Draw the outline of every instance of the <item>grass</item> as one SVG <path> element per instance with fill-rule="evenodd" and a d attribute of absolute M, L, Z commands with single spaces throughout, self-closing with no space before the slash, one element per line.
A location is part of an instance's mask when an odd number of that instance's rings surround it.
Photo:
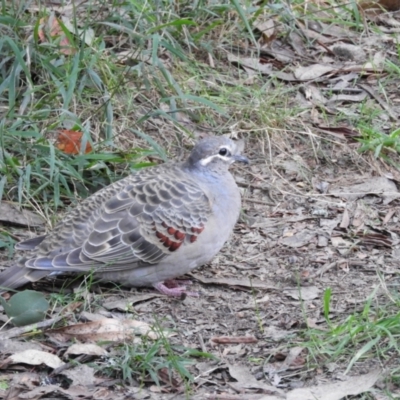
<path fill-rule="evenodd" d="M 304 34 L 298 22 L 323 22 L 329 26 L 338 25 L 352 32 L 360 32 L 366 28 L 355 2 L 351 1 L 339 7 L 332 0 L 320 9 L 301 0 L 289 2 L 211 1 L 130 1 L 101 2 L 95 6 L 90 2 L 78 11 L 74 10 L 60 18 L 42 5 L 33 10 L 28 2 L 1 2 L 0 18 L 0 200 L 15 202 L 42 215 L 50 226 L 55 223 L 59 213 L 96 190 L 138 169 L 166 160 L 180 148 L 187 145 L 196 129 L 215 134 L 227 133 L 266 140 L 276 153 L 297 154 L 296 142 L 302 146 L 333 147 L 327 138 L 315 136 L 315 143 L 310 141 L 307 129 L 313 130 L 310 120 L 302 120 L 303 107 L 297 100 L 300 82 L 287 82 L 276 77 L 257 74 L 250 80 L 244 69 L 227 61 L 227 53 L 257 57 L 261 49 L 259 40 L 261 33 L 252 28 L 258 18 L 274 18 L 278 38 L 283 47 L 292 33 Z M 374 306 L 372 294 L 362 310 L 338 320 L 331 320 L 331 292 L 326 291 L 324 299 L 326 330 L 305 329 L 302 339 L 310 354 L 310 363 L 320 365 L 336 359 L 346 363 L 348 373 L 361 360 L 375 357 L 385 363 L 398 353 L 399 315 L 388 305 Z M 158 384 L 160 370 L 172 371 L 191 386 L 192 376 L 187 364 L 192 357 L 208 355 L 173 347 L 166 337 L 158 341 L 121 345 L 113 359 L 103 366 L 108 375 L 121 377 L 129 383 L 133 377 L 143 382 L 149 377 Z M 358 152 L 368 153 L 388 164 L 398 166 L 399 129 L 391 120 L 381 129 L 383 110 L 366 100 L 350 115 L 340 110 L 333 116 L 323 109 L 318 116 L 317 122 L 335 125 L 350 124 L 360 131 Z M 83 132 L 83 139 L 77 155 L 67 154 L 58 148 L 57 139 L 62 129 Z M 400 46 L 396 45 L 398 53 L 384 64 L 385 77 L 380 82 L 384 89 L 399 79 Z M 0 234 L 0 248 L 12 257 L 14 237 L 6 227 Z M 281 70 L 304 59 L 296 59 L 286 64 L 266 55 L 266 60 Z M 305 48 L 318 60 L 315 41 L 305 39 Z M 53 304 L 65 306 L 77 298 L 52 297 Z M 399 380 L 399 368 L 391 370 L 393 380 Z M 85 153 L 86 143 L 92 144 L 93 152 Z M 261 328 L 261 310 L 256 311 Z"/>
<path fill-rule="evenodd" d="M 14 249 L 15 241 L 13 237 L 5 230 L 6 231 L 0 232 L 0 249 L 5 252 L 8 259 L 12 259 L 12 258 L 14 254 Z"/>
<path fill-rule="evenodd" d="M 376 366 L 392 368 L 400 354 L 399 342 L 400 338 L 400 314 L 398 310 L 399 298 L 393 303 L 393 296 L 390 302 L 377 296 L 379 285 L 369 297 L 361 309 L 342 317 L 331 320 L 332 288 L 327 288 L 324 293 L 323 305 L 326 327 L 322 326 L 321 329 L 308 328 L 304 333 L 305 341 L 301 344 L 309 351 L 309 363 L 322 366 L 332 363 L 346 363 L 347 367 L 343 374 L 349 374 L 356 366 L 377 358 L 380 362 Z M 396 381 L 400 380 L 399 369 L 395 368 L 390 373 L 390 378 Z"/>
<path fill-rule="evenodd" d="M 190 392 L 191 385 L 194 381 L 194 377 L 191 373 L 188 367 L 194 364 L 196 358 L 208 359 L 216 359 L 211 354 L 198 351 L 194 349 L 178 345 L 171 344 L 170 339 L 166 337 L 160 326 L 156 326 L 155 331 L 161 338 L 154 341 L 144 337 L 137 343 L 132 344 L 128 343 L 117 346 L 114 350 L 114 355 L 108 359 L 106 363 L 96 367 L 104 373 L 112 377 L 117 377 L 121 376 L 123 381 L 131 385 L 138 381 L 141 386 L 149 379 L 159 386 L 166 384 L 176 388 L 184 388 L 188 395 Z"/>
<path fill-rule="evenodd" d="M 195 58 L 194 53 L 206 48 L 213 49 L 205 36 L 214 28 L 225 23 L 224 14 L 235 11 L 239 14 L 233 25 L 243 24 L 242 34 L 252 34 L 245 12 L 237 2 L 227 3 L 218 7 L 191 7 L 189 2 L 174 8 L 172 12 L 166 14 L 152 2 L 141 3 L 131 2 L 121 7 L 104 5 L 105 12 L 93 19 L 89 8 L 78 16 L 72 13 L 62 21 L 43 7 L 36 14 L 24 9 L 24 3 L 2 6 L 2 27 L 9 35 L 0 39 L 0 51 L 3 57 L 1 68 L 0 102 L 3 110 L 0 128 L 1 155 L 0 160 L 0 198 L 35 208 L 41 208 L 47 219 L 74 196 L 82 197 L 140 166 L 143 158 L 154 155 L 165 160 L 166 154 L 145 131 L 155 119 L 166 121 L 179 132 L 178 139 L 191 134 L 179 120 L 178 113 L 183 111 L 196 121 L 207 121 L 216 128 L 222 119 L 229 123 L 227 110 L 233 106 L 223 94 L 212 94 L 201 76 L 205 72 L 211 76 L 213 72 L 208 68 L 202 68 Z M 83 149 L 87 141 L 94 145 L 94 152 L 73 157 L 62 153 L 54 142 L 61 129 L 70 129 L 83 132 Z M 186 85 L 187 79 L 197 75 L 201 93 L 195 93 Z M 242 103 L 247 94 L 241 92 L 235 104 Z M 115 120 L 115 114 L 122 115 L 121 122 Z M 53 34 L 54 24 L 58 27 L 58 34 Z M 142 146 L 132 146 L 130 142 L 137 142 Z M 162 54 L 168 54 L 169 59 L 163 60 Z M 110 37 L 119 39 L 115 45 Z M 127 122 L 124 116 L 130 114 Z"/>

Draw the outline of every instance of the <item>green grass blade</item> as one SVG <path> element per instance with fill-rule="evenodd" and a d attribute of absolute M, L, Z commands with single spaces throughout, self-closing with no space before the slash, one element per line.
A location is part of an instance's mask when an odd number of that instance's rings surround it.
<path fill-rule="evenodd" d="M 0 205 L 1 203 L 3 198 L 4 190 L 5 186 L 7 182 L 7 176 L 5 175 L 3 175 L 0 180 Z"/>
<path fill-rule="evenodd" d="M 356 362 L 363 356 L 368 352 L 380 341 L 381 337 L 379 334 L 375 339 L 371 340 L 367 343 L 358 351 L 357 352 L 351 360 L 347 368 L 346 367 L 345 375 L 350 371 L 354 364 Z"/>
<path fill-rule="evenodd" d="M 330 305 L 332 290 L 329 286 L 324 292 L 323 301 L 323 307 L 325 320 L 330 324 L 330 320 L 329 316 L 330 310 Z"/>
<path fill-rule="evenodd" d="M 48 144 L 49 144 L 49 179 L 52 181 L 55 168 L 55 150 L 53 145 L 50 141 Z"/>
<path fill-rule="evenodd" d="M 243 9 L 239 1 L 237 0 L 231 0 L 231 2 L 235 8 L 242 20 L 245 25 L 246 28 L 255 47 L 258 48 L 258 44 L 257 41 L 254 36 L 253 31 L 251 27 Z"/>

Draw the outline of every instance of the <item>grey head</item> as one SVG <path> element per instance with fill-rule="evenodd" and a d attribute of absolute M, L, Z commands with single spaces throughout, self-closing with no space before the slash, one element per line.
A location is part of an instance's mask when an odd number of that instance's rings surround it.
<path fill-rule="evenodd" d="M 224 136 L 211 136 L 200 140 L 193 149 L 186 163 L 186 166 L 191 169 L 193 168 L 198 169 L 205 169 L 213 171 L 227 171 L 230 165 L 236 162 L 240 162 L 248 164 L 249 160 L 244 156 L 240 154 L 243 147 L 243 142 L 236 142 Z"/>

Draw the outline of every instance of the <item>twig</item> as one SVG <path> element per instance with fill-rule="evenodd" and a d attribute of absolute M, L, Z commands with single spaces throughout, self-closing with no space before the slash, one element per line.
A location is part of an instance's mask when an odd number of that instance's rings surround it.
<path fill-rule="evenodd" d="M 261 200 L 253 199 L 249 197 L 244 199 L 244 202 L 251 202 L 256 204 L 272 206 L 276 206 L 276 203 L 274 203 L 266 201 Z"/>
<path fill-rule="evenodd" d="M 31 332 L 40 329 L 46 328 L 53 325 L 63 318 L 65 317 L 63 316 L 59 316 L 54 318 L 37 323 L 21 327 L 19 327 L 13 328 L 7 331 L 0 333 L 0 341 L 20 336 L 29 332 Z"/>

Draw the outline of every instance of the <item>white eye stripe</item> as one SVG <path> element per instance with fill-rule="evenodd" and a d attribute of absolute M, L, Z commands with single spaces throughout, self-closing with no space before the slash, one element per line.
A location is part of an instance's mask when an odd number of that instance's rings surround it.
<path fill-rule="evenodd" d="M 229 156 L 222 156 L 218 154 L 216 154 L 200 160 L 200 164 L 203 166 L 205 166 L 212 162 L 215 157 L 219 158 L 226 162 L 231 162 L 231 160 Z"/>

